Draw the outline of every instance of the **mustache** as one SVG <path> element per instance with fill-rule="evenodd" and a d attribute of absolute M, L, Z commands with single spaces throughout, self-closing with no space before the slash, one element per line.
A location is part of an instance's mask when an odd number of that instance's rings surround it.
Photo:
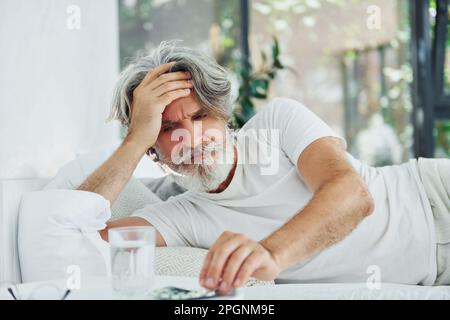
<path fill-rule="evenodd" d="M 181 146 L 179 147 L 177 159 L 172 159 L 161 156 L 157 150 L 159 158 L 157 162 L 158 166 L 167 174 L 179 177 L 186 178 L 197 170 L 205 170 L 206 173 L 209 170 L 207 165 L 202 163 L 198 164 L 192 163 L 186 163 L 186 160 L 191 162 L 191 156 L 196 152 L 200 153 L 206 151 L 216 151 L 223 152 L 223 154 L 227 154 L 227 147 L 234 148 L 234 146 L 226 144 L 222 142 L 209 141 L 203 143 L 203 144 L 194 148 L 186 146 Z M 192 168 L 188 167 L 190 166 L 195 166 Z"/>
<path fill-rule="evenodd" d="M 204 152 L 221 151 L 224 146 L 222 143 L 210 142 L 203 144 L 194 148 L 187 147 L 180 149 L 183 151 L 182 152 L 181 156 L 177 157 L 177 159 L 175 159 L 178 164 L 181 164 L 188 160 L 190 161 L 193 155 L 199 153 L 203 154 Z"/>

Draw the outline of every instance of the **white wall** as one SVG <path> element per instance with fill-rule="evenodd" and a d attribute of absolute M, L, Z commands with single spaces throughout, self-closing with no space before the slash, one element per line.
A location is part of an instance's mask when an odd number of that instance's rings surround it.
<path fill-rule="evenodd" d="M 0 179 L 44 177 L 53 175 L 61 165 L 74 158 L 76 154 L 107 146 L 116 145 L 118 141 L 118 127 L 115 123 L 104 124 L 109 111 L 112 89 L 118 73 L 118 30 L 117 1 L 105 0 L 0 0 Z M 72 27 L 77 27 L 74 13 L 67 13 L 67 8 L 75 4 L 80 10 L 80 29 L 71 29 L 67 27 L 68 18 Z"/>

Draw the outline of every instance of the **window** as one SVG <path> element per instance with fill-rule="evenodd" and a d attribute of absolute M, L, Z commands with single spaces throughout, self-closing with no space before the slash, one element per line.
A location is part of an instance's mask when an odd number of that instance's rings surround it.
<path fill-rule="evenodd" d="M 365 162 L 374 165 L 384 165 L 401 162 L 411 157 L 412 137 L 413 130 L 410 119 L 412 108 L 410 93 L 410 84 L 412 80 L 412 69 L 409 62 L 409 37 L 408 1 L 400 0 L 353 1 L 281 0 L 253 0 L 251 10 L 251 25 L 249 38 L 252 55 L 252 62 L 256 69 L 261 60 L 259 52 L 264 50 L 271 41 L 271 36 L 275 34 L 279 38 L 283 62 L 293 69 L 281 71 L 271 90 L 271 96 L 286 96 L 299 100 L 321 117 L 339 133 L 346 137 L 350 152 Z"/>
<path fill-rule="evenodd" d="M 434 71 L 436 75 L 436 98 L 435 105 L 437 117 L 440 120 L 435 121 L 434 130 L 434 137 L 435 149 L 434 156 L 439 157 L 445 157 L 450 158 L 450 2 L 447 0 L 437 0 L 430 2 L 430 13 L 432 16 L 432 24 L 434 40 L 435 42 L 434 47 L 435 67 Z"/>
<path fill-rule="evenodd" d="M 231 64 L 233 59 L 239 56 L 240 47 L 239 40 L 240 29 L 239 0 L 222 1 L 206 0 L 197 0 L 193 1 L 183 0 L 119 0 L 120 50 L 121 67 L 124 67 L 140 50 L 150 50 L 164 40 L 182 40 L 184 44 L 210 53 L 223 65 Z"/>
<path fill-rule="evenodd" d="M 243 58 L 249 53 L 250 70 L 257 74 L 270 59 L 274 35 L 279 44 L 280 59 L 286 68 L 278 70 L 274 80 L 257 82 L 255 87 L 246 87 L 249 91 L 268 88 L 268 99 L 278 96 L 290 97 L 303 103 L 327 122 L 336 131 L 347 138 L 350 153 L 371 165 L 386 165 L 405 161 L 413 156 L 450 156 L 448 143 L 450 122 L 450 49 L 449 0 L 226 0 L 119 0 L 120 30 L 120 59 L 122 68 L 140 50 L 154 48 L 161 40 L 180 39 L 186 45 L 211 53 L 219 63 L 231 70 L 235 80 L 245 81 Z M 267 99 L 253 101 L 257 109 L 266 103 Z M 247 118 L 254 114 L 250 111 Z"/>
<path fill-rule="evenodd" d="M 448 17 L 449 5 L 449 0 L 416 0 L 411 2 L 411 19 L 413 34 L 413 41 L 414 83 L 414 91 L 415 155 L 425 157 L 450 157 L 450 150 L 448 146 L 450 118 L 450 96 L 447 92 L 447 84 L 448 74 L 446 70 L 448 62 L 448 53 L 449 33 L 448 35 L 449 21 Z"/>

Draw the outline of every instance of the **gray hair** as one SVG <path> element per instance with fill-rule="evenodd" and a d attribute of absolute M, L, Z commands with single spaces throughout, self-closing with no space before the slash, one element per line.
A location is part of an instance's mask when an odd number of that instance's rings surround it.
<path fill-rule="evenodd" d="M 160 45 L 149 54 L 145 56 L 138 57 L 121 72 L 119 79 L 116 85 L 109 120 L 119 120 L 124 126 L 128 126 L 130 121 L 129 117 L 134 90 L 141 82 L 149 71 L 163 64 L 171 62 L 176 62 L 169 72 L 182 71 L 190 72 L 192 79 L 195 93 L 203 107 L 206 111 L 228 122 L 232 109 L 231 84 L 226 70 L 215 62 L 213 58 L 190 48 L 178 46 L 179 41 L 163 41 Z"/>

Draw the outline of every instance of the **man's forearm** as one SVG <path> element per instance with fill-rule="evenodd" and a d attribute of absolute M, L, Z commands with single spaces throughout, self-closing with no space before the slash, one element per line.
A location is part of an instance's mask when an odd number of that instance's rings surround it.
<path fill-rule="evenodd" d="M 366 187 L 357 174 L 351 172 L 339 176 L 326 183 L 315 194 L 306 207 L 283 226 L 260 243 L 269 250 L 280 265 L 284 269 L 303 261 L 316 253 L 341 240 L 347 235 L 368 215 L 373 211 L 373 203 L 372 198 Z"/>
<path fill-rule="evenodd" d="M 111 204 L 114 202 L 126 184 L 133 173 L 140 160 L 146 152 L 146 148 L 130 139 L 125 139 L 121 145 L 108 160 L 85 180 L 78 189 L 97 193 L 109 200 Z"/>

